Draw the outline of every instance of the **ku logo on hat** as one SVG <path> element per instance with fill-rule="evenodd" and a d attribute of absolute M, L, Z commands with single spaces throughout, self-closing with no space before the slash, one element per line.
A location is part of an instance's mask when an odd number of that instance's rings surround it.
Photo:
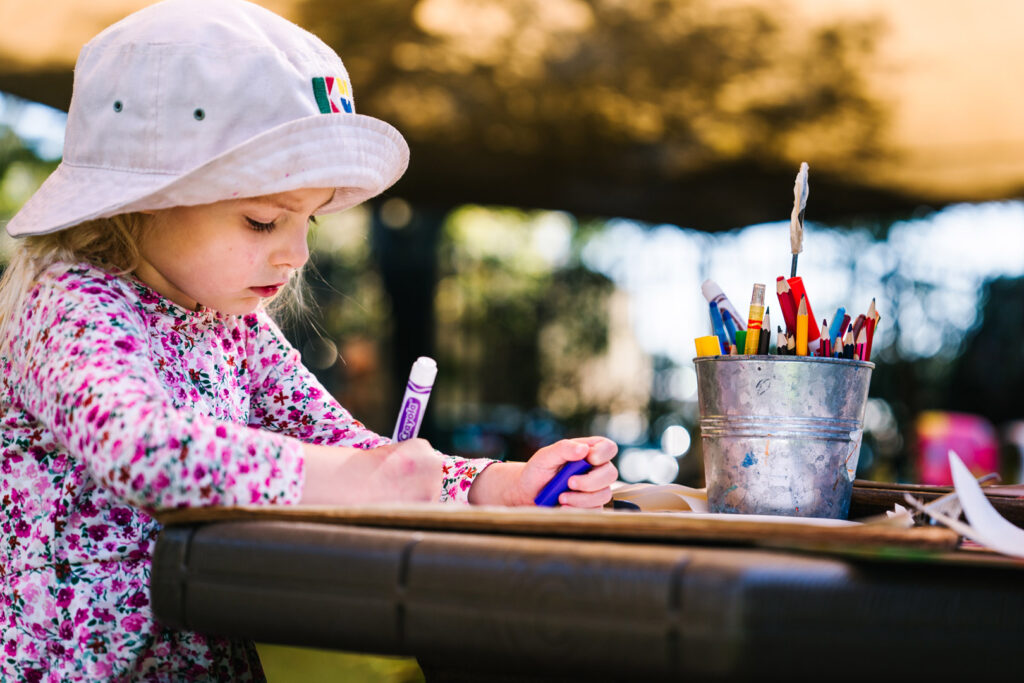
<path fill-rule="evenodd" d="M 348 84 L 345 79 L 333 77 L 314 77 L 312 80 L 314 93 L 320 112 L 325 114 L 334 113 L 353 113 L 353 107 Z"/>

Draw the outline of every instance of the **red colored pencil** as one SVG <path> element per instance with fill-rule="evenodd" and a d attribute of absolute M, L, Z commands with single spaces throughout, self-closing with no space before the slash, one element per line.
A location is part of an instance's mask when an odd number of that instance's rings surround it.
<path fill-rule="evenodd" d="M 868 310 L 866 317 L 865 328 L 867 332 L 867 337 L 865 349 L 865 356 L 864 360 L 870 360 L 871 354 L 873 337 L 875 330 L 878 318 L 879 317 L 875 308 L 875 299 L 873 298 Z"/>
<path fill-rule="evenodd" d="M 866 320 L 866 316 L 863 314 L 858 315 L 853 324 L 853 331 L 855 338 L 860 332 Z"/>
<path fill-rule="evenodd" d="M 795 334 L 796 324 L 796 307 L 789 284 L 783 276 L 777 277 L 777 294 L 786 328 L 788 334 Z"/>
<path fill-rule="evenodd" d="M 808 320 L 808 342 L 812 342 L 820 338 L 820 331 L 816 321 L 801 277 L 790 277 L 787 281 L 792 292 L 793 301 L 799 301 L 802 297 L 806 301 Z"/>
<path fill-rule="evenodd" d="M 866 329 L 862 328 L 856 337 L 855 350 L 855 357 L 860 360 L 867 360 L 866 353 L 867 338 Z"/>
<path fill-rule="evenodd" d="M 849 326 L 851 319 L 850 314 L 845 314 L 840 326 L 839 333 L 836 340 L 837 344 L 841 344 L 845 334 Z"/>

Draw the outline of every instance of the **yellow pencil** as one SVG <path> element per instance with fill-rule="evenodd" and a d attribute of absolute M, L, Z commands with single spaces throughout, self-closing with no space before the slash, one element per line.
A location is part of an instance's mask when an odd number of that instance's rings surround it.
<path fill-rule="evenodd" d="M 796 328 L 796 354 L 799 356 L 808 356 L 808 313 L 806 301 L 806 297 L 801 297 L 797 313 Z"/>
<path fill-rule="evenodd" d="M 757 354 L 759 345 L 761 328 L 764 312 L 764 301 L 766 286 L 765 284 L 754 284 L 750 306 L 746 337 L 744 351 L 745 354 L 753 355 Z"/>

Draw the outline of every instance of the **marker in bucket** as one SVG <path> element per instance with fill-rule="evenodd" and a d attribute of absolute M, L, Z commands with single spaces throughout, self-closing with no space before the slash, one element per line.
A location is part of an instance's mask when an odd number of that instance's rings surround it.
<path fill-rule="evenodd" d="M 704 356 L 722 355 L 722 350 L 720 341 L 718 337 L 714 335 L 699 337 L 695 339 L 696 353 L 697 357 Z"/>
<path fill-rule="evenodd" d="M 701 288 L 703 295 L 708 302 L 714 302 L 717 304 L 725 323 L 726 329 L 732 339 L 735 337 L 735 333 L 746 329 L 745 323 L 717 283 L 711 279 L 707 279 L 702 283 Z"/>
<path fill-rule="evenodd" d="M 712 301 L 709 304 L 709 308 L 713 331 L 720 341 L 722 351 L 728 354 L 728 349 L 731 342 L 730 337 L 726 331 L 723 318 L 716 302 Z"/>
<path fill-rule="evenodd" d="M 430 357 L 419 357 L 413 364 L 399 413 L 394 432 L 393 441 L 403 441 L 417 437 L 422 423 L 423 416 L 437 372 L 437 363 Z"/>

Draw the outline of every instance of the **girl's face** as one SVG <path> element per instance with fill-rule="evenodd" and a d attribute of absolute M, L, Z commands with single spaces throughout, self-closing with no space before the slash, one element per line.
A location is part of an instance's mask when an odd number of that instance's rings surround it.
<path fill-rule="evenodd" d="M 333 189 L 317 188 L 297 190 L 259 197 L 230 200 L 199 206 L 179 207 L 154 211 L 154 219 L 140 242 L 140 264 L 135 274 L 139 279 L 170 300 L 191 310 L 199 304 L 226 314 L 245 315 L 257 309 L 262 299 L 272 297 L 308 259 L 307 233 L 311 214 L 332 199 Z"/>

